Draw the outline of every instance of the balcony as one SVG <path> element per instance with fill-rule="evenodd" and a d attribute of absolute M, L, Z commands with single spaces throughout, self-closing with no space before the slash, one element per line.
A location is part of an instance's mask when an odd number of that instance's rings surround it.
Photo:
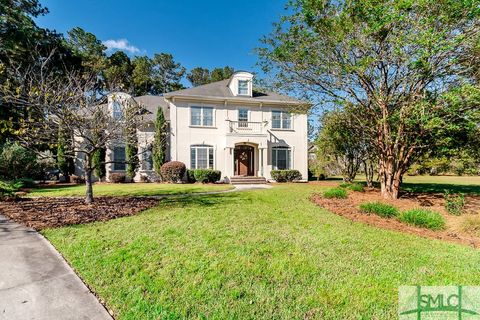
<path fill-rule="evenodd" d="M 229 123 L 229 133 L 242 135 L 243 134 L 247 135 L 252 134 L 264 134 L 264 123 L 262 122 L 257 122 L 237 121 L 233 121 L 227 120 Z"/>

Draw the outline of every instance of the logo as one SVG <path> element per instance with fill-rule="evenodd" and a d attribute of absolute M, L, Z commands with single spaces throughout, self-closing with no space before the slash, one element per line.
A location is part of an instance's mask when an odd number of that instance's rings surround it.
<path fill-rule="evenodd" d="M 403 286 L 399 288 L 399 319 L 404 320 L 424 320 L 431 319 L 440 320 L 444 319 L 459 320 L 480 319 L 480 287 L 472 286 Z"/>

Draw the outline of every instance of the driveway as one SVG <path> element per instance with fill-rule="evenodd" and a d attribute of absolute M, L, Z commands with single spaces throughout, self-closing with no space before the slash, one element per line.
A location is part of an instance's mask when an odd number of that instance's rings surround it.
<path fill-rule="evenodd" d="M 105 309 L 48 241 L 35 231 L 8 220 L 0 215 L 0 320 L 25 319 L 39 319 L 43 320 L 68 319 L 112 319 Z"/>

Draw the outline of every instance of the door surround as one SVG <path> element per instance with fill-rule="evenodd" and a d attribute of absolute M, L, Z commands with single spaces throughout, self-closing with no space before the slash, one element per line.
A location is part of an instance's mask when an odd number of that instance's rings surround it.
<path fill-rule="evenodd" d="M 234 176 L 255 176 L 255 147 L 247 144 L 236 144 L 234 150 Z"/>

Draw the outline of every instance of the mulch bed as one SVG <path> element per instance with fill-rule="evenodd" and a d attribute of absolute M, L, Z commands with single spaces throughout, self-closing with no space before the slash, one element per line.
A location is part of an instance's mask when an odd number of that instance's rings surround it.
<path fill-rule="evenodd" d="M 463 232 L 457 228 L 458 222 L 461 217 L 449 215 L 445 210 L 443 196 L 438 194 L 405 194 L 400 198 L 396 200 L 386 200 L 382 198 L 379 190 L 371 189 L 364 192 L 349 192 L 348 199 L 326 199 L 317 193 L 310 198 L 315 204 L 336 214 L 347 218 L 351 220 L 386 229 L 404 232 L 421 236 L 459 243 L 468 245 L 476 248 L 480 248 L 480 238 L 470 234 Z M 366 214 L 361 212 L 359 208 L 359 204 L 372 201 L 379 201 L 390 204 L 396 207 L 400 210 L 405 210 L 422 207 L 437 211 L 442 214 L 445 218 L 447 226 L 445 230 L 439 231 L 435 231 L 424 228 L 415 227 L 401 222 L 394 218 L 383 218 L 373 214 Z M 474 214 L 477 209 L 480 201 L 480 197 L 466 196 L 469 212 Z"/>
<path fill-rule="evenodd" d="M 37 230 L 64 226 L 68 225 L 81 224 L 99 221 L 105 221 L 116 218 L 134 215 L 158 204 L 158 200 L 149 198 L 135 197 L 96 197 L 93 204 L 85 204 L 84 198 L 75 198 L 44 197 L 40 198 L 28 198 L 12 201 L 0 202 L 0 214 L 4 215 L 17 222 Z"/>

